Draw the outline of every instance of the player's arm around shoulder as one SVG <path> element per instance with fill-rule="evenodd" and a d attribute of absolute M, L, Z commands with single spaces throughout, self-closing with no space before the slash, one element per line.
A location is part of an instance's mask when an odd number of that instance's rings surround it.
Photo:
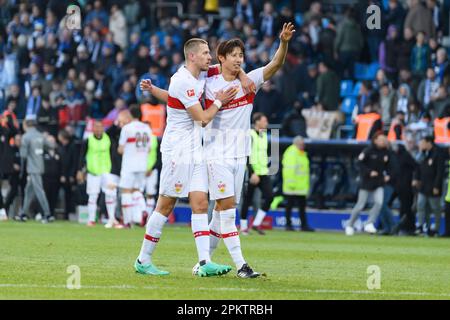
<path fill-rule="evenodd" d="M 288 48 L 288 44 L 292 37 L 295 32 L 294 25 L 290 22 L 284 24 L 281 32 L 279 37 L 280 39 L 280 43 L 279 47 L 272 60 L 264 67 L 263 71 L 263 75 L 264 81 L 271 79 L 275 74 L 282 66 L 284 64 L 287 53 Z"/>

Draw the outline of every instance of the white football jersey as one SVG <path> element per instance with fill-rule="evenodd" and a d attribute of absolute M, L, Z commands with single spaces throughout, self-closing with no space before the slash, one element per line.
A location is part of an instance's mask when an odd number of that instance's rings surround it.
<path fill-rule="evenodd" d="M 204 152 L 207 160 L 237 158 L 249 156 L 251 149 L 251 139 L 250 135 L 251 123 L 251 115 L 253 107 L 253 102 L 255 97 L 255 93 L 244 94 L 240 80 L 237 79 L 230 82 L 226 81 L 221 74 L 207 78 L 205 87 L 206 105 L 207 109 L 214 102 L 217 92 L 221 90 L 226 91 L 229 87 L 238 86 L 239 90 L 234 100 L 221 108 L 211 122 L 206 126 L 204 134 Z M 257 91 L 261 88 L 264 82 L 263 71 L 263 66 L 248 73 L 248 77 L 254 81 Z"/>
<path fill-rule="evenodd" d="M 152 132 L 148 124 L 138 121 L 133 121 L 122 127 L 119 140 L 119 145 L 124 146 L 124 152 L 122 158 L 122 172 L 146 172 L 147 168 L 147 159 L 151 145 L 151 140 Z"/>
<path fill-rule="evenodd" d="M 208 72 L 202 72 L 198 79 L 193 76 L 187 68 L 183 66 L 172 76 L 168 90 L 167 115 L 167 123 L 162 140 L 161 147 L 161 152 L 176 156 L 181 156 L 183 155 L 190 156 L 196 153 L 201 153 L 202 149 L 202 129 L 201 125 L 194 122 L 187 109 L 195 105 L 200 103 L 204 92 L 205 80 Z"/>

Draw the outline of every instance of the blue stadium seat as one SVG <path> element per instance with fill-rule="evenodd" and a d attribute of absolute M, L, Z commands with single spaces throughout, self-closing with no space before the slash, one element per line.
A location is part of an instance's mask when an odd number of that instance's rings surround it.
<path fill-rule="evenodd" d="M 366 74 L 368 79 L 366 80 L 374 80 L 376 76 L 377 71 L 380 69 L 380 66 L 378 62 L 372 62 L 368 67 L 367 73 Z"/>
<path fill-rule="evenodd" d="M 362 83 L 363 82 L 359 81 L 354 85 L 353 89 L 352 94 L 353 97 L 357 97 L 359 94 L 360 89 L 362 85 Z"/>
<path fill-rule="evenodd" d="M 353 85 L 353 81 L 351 80 L 342 80 L 340 84 L 340 96 L 343 97 L 351 96 L 352 95 Z"/>
<path fill-rule="evenodd" d="M 374 62 L 370 64 L 356 63 L 355 62 L 354 72 L 355 78 L 358 80 L 374 80 L 376 75 L 376 73 L 380 67 L 378 62 Z"/>
<path fill-rule="evenodd" d="M 349 115 L 351 115 L 356 104 L 356 99 L 351 97 L 348 97 L 344 99 L 342 103 L 341 110 L 344 114 Z"/>
<path fill-rule="evenodd" d="M 367 69 L 366 64 L 360 63 L 355 63 L 354 68 L 354 75 L 357 80 L 362 80 L 366 79 L 364 77 Z"/>

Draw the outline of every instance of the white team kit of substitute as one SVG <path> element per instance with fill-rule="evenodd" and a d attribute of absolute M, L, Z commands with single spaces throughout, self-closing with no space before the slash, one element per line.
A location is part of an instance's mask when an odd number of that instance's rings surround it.
<path fill-rule="evenodd" d="M 211 122 L 206 126 L 204 134 L 204 153 L 206 159 L 209 183 L 210 200 L 224 199 L 235 195 L 235 202 L 239 204 L 245 174 L 247 159 L 251 151 L 251 139 L 250 135 L 251 125 L 251 115 L 253 108 L 253 103 L 256 93 L 245 94 L 239 79 L 230 82 L 225 80 L 221 74 L 206 78 L 206 84 L 205 91 L 207 108 L 211 106 L 218 91 L 227 89 L 233 86 L 238 86 L 239 90 L 234 100 L 221 108 Z M 261 88 L 264 82 L 263 66 L 248 73 L 248 77 L 256 84 L 256 92 Z"/>
<path fill-rule="evenodd" d="M 125 146 L 122 158 L 122 163 L 119 187 L 127 189 L 137 189 L 141 190 L 144 188 L 146 180 L 147 162 L 147 158 L 151 145 L 151 138 L 152 132 L 148 124 L 138 121 L 132 121 L 123 127 L 120 134 L 119 145 Z"/>
<path fill-rule="evenodd" d="M 166 196 L 179 198 L 188 196 L 189 192 L 195 191 L 199 191 L 207 193 L 208 189 L 207 171 L 203 156 L 202 137 L 203 129 L 200 124 L 195 123 L 192 118 L 187 109 L 199 103 L 202 98 L 204 90 L 207 72 L 202 72 L 198 79 L 193 76 L 187 68 L 183 66 L 172 76 L 168 91 L 167 114 L 167 125 L 161 142 L 162 164 L 159 193 Z"/>

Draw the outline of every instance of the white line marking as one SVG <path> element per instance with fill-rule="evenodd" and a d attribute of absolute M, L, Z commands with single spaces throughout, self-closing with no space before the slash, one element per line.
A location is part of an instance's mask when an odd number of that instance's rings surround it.
<path fill-rule="evenodd" d="M 326 289 L 266 289 L 268 290 L 253 288 L 230 288 L 224 287 L 220 288 L 192 287 L 191 290 L 212 291 L 230 291 L 253 292 L 268 292 L 291 293 L 304 293 L 327 294 L 333 293 L 344 294 L 350 294 L 354 295 L 358 294 L 369 295 L 389 295 L 412 296 L 429 296 L 450 297 L 450 293 L 411 292 L 399 292 L 359 290 L 348 290 Z M 118 285 L 105 286 L 95 285 L 82 285 L 80 290 L 83 289 L 108 289 L 131 290 L 136 290 L 140 289 L 149 290 L 153 290 L 157 289 L 162 290 L 179 290 L 179 288 L 163 286 L 148 286 Z M 26 284 L 0 284 L 0 288 L 19 288 L 28 289 L 32 288 L 49 289 L 66 289 L 66 285 L 48 285 Z"/>

